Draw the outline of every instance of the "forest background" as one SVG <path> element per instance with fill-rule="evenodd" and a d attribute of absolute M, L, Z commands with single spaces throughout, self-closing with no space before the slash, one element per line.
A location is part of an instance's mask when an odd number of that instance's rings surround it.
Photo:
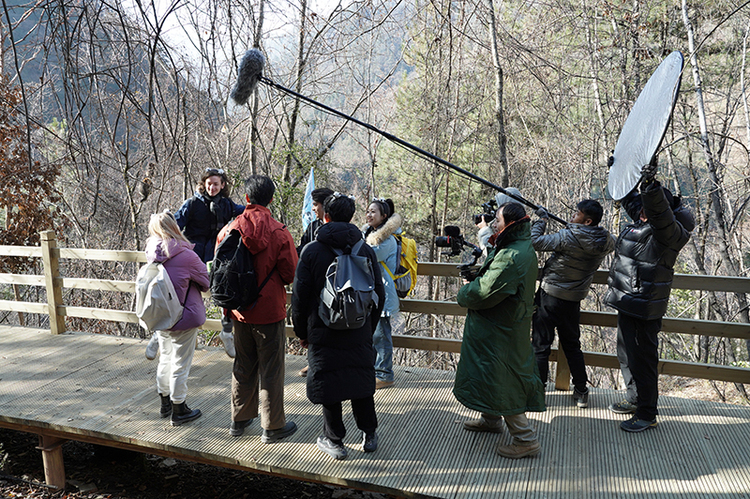
<path fill-rule="evenodd" d="M 317 185 L 356 195 L 359 225 L 371 197 L 391 197 L 405 218 L 405 232 L 418 241 L 420 261 L 446 261 L 433 241 L 445 225 L 459 225 L 470 242 L 477 235 L 471 219 L 495 193 L 362 127 L 325 112 L 269 85 L 261 84 L 247 106 L 236 106 L 229 98 L 243 52 L 255 46 L 266 54 L 265 76 L 280 85 L 373 125 L 502 187 L 515 186 L 527 198 L 568 220 L 578 200 L 593 197 L 605 206 L 603 225 L 615 234 L 630 220 L 606 194 L 607 161 L 634 101 L 656 67 L 671 51 L 680 50 L 686 58 L 681 91 L 662 146 L 659 179 L 694 210 L 698 224 L 678 261 L 677 273 L 747 276 L 750 119 L 745 78 L 750 16 L 749 4 L 710 0 L 701 2 L 627 1 L 372 0 L 317 4 L 303 0 L 200 0 L 144 1 L 60 0 L 56 2 L 3 0 L 0 16 L 0 222 L 0 244 L 36 245 L 40 230 L 54 229 L 65 247 L 143 250 L 149 215 L 167 208 L 176 210 L 192 193 L 206 167 L 226 169 L 236 188 L 231 198 L 242 203 L 242 179 L 255 172 L 270 175 L 279 187 L 271 210 L 299 239 L 303 189 L 312 167 Z M 661 358 L 747 367 L 750 341 L 662 333 Z M 750 322 L 745 294 L 673 291 L 668 316 Z M 463 319 L 407 314 L 405 334 L 461 338 Z M 66 262 L 64 272 L 94 278 L 133 280 L 137 270 L 132 264 Z M 132 310 L 132 298 L 102 291 L 66 290 L 65 303 Z M 396 362 L 448 369 L 456 368 L 457 355 L 397 350 Z M 67 318 L 72 328 L 139 337 L 145 334 L 135 325 Z M 420 279 L 416 297 L 453 301 L 459 281 Z M 585 327 L 584 350 L 614 353 L 615 332 L 612 328 Z M 743 385 L 710 382 L 712 397 L 748 403 Z M 44 289 L 2 285 L 3 299 L 44 300 Z M 616 387 L 620 376 L 611 369 L 591 369 L 595 386 Z M 2 261 L 2 272 L 40 272 L 33 262 L 15 258 Z M 1 314 L 2 322 L 46 326 L 47 316 Z M 595 287 L 582 308 L 601 311 L 604 286 Z M 669 379 L 669 389 L 679 389 L 679 379 Z"/>

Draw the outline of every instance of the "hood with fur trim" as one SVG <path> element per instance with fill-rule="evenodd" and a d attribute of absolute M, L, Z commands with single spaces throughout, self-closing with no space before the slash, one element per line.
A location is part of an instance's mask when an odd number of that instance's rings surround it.
<path fill-rule="evenodd" d="M 371 246 L 378 246 L 394 233 L 400 233 L 403 220 L 400 214 L 397 212 L 388 218 L 388 220 L 383 225 L 378 228 L 371 231 L 366 238 L 366 243 Z"/>

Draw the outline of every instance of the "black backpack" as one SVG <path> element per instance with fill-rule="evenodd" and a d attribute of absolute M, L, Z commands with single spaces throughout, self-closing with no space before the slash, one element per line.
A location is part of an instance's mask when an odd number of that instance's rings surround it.
<path fill-rule="evenodd" d="M 210 288 L 212 300 L 217 306 L 232 310 L 242 310 L 254 304 L 258 299 L 261 291 L 272 275 L 273 269 L 259 287 L 254 266 L 254 257 L 243 243 L 240 232 L 233 228 L 221 242 L 216 249 L 210 275 Z"/>
<path fill-rule="evenodd" d="M 369 258 L 357 255 L 364 241 L 360 240 L 352 249 L 350 253 L 346 254 L 340 249 L 331 247 L 337 256 L 327 269 L 325 279 L 325 285 L 321 291 L 318 314 L 327 327 L 337 330 L 359 329 L 363 327 L 369 315 L 378 303 L 378 297 L 374 290 L 374 281 L 372 264 Z"/>

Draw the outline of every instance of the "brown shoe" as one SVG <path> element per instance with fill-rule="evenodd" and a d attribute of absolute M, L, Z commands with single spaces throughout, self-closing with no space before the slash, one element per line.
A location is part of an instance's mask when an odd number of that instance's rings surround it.
<path fill-rule="evenodd" d="M 541 447 L 538 441 L 536 441 L 528 445 L 520 445 L 514 442 L 510 445 L 504 446 L 497 445 L 496 449 L 496 453 L 504 457 L 512 459 L 517 459 L 534 456 L 540 453 Z"/>
<path fill-rule="evenodd" d="M 464 422 L 463 425 L 464 429 L 469 431 L 480 432 L 501 433 L 503 429 L 502 422 L 501 418 L 493 422 L 487 421 L 483 416 L 478 419 L 470 420 Z"/>
<path fill-rule="evenodd" d="M 304 368 L 298 371 L 298 376 L 302 377 L 306 377 L 308 373 L 309 366 L 305 366 Z"/>
<path fill-rule="evenodd" d="M 394 385 L 396 381 L 388 381 L 377 379 L 376 380 L 376 390 L 378 389 L 382 389 L 390 387 Z"/>

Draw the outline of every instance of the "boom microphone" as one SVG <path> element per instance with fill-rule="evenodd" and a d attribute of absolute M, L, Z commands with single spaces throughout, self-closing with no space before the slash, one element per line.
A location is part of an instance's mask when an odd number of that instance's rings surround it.
<path fill-rule="evenodd" d="M 238 71 L 238 80 L 231 94 L 232 99 L 239 105 L 245 104 L 259 82 L 263 83 L 304 101 L 322 110 L 357 124 L 380 135 L 388 140 L 408 149 L 419 156 L 441 164 L 469 178 L 492 188 L 537 211 L 541 206 L 524 199 L 521 195 L 509 191 L 414 145 L 378 128 L 371 124 L 364 122 L 353 117 L 276 83 L 262 75 L 266 59 L 258 49 L 250 49 L 244 55 Z M 552 214 L 548 214 L 550 218 L 566 226 L 566 221 Z"/>
<path fill-rule="evenodd" d="M 262 75 L 265 63 L 265 59 L 261 51 L 257 49 L 250 49 L 244 55 L 241 61 L 238 72 L 238 78 L 234 88 L 231 94 L 231 98 L 239 105 L 244 105 L 253 93 Z"/>

